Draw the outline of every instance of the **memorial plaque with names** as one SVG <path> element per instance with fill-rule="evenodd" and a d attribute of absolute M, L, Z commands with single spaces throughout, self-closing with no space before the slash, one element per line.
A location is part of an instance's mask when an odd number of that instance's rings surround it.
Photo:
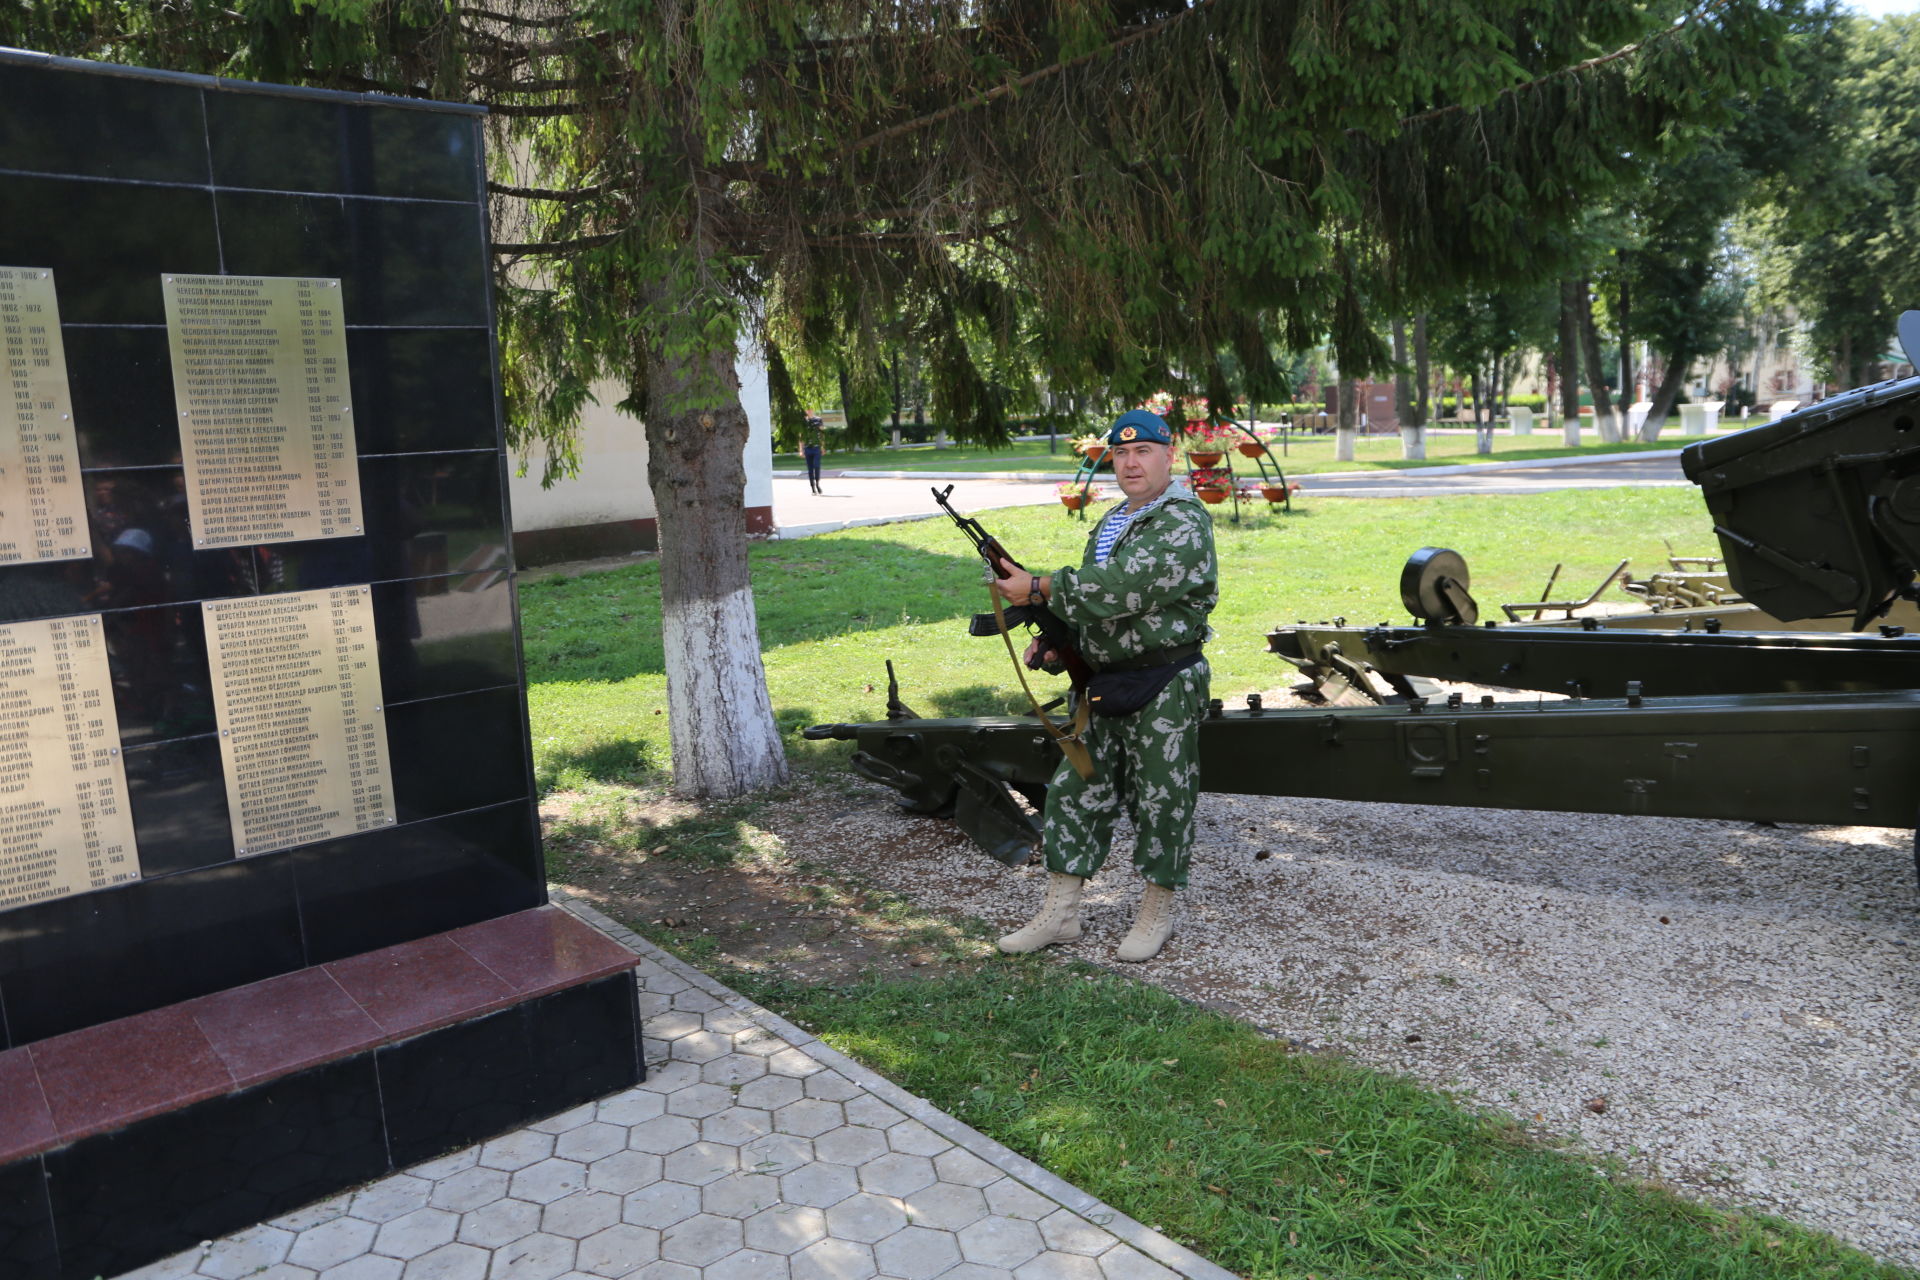
<path fill-rule="evenodd" d="M 389 825 L 395 819 L 371 597 L 363 585 L 271 596 L 203 602 L 203 618 L 214 685 L 223 765 L 236 853 L 248 856 Z"/>
<path fill-rule="evenodd" d="M 99 614 L 0 625 L 0 908 L 99 889 L 140 877 L 105 643 Z"/>
<path fill-rule="evenodd" d="M 340 281 L 314 278 L 166 275 L 162 277 L 190 516 L 196 546 L 216 547 L 355 536 L 363 531 Z"/>
<path fill-rule="evenodd" d="M 0 267 L 0 564 L 81 559 L 91 554 L 53 272 L 42 268 Z"/>

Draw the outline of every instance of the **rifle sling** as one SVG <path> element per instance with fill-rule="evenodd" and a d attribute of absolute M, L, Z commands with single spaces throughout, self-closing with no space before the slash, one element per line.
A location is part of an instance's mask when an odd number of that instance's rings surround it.
<path fill-rule="evenodd" d="M 988 589 L 994 614 L 1018 679 L 1034 713 L 1065 757 L 1082 779 L 1089 781 L 1094 777 L 1093 762 L 1083 739 L 1090 720 L 1090 713 L 1084 693 L 1076 701 L 1071 734 L 1063 734 L 1041 707 L 1027 680 L 1024 667 L 1014 649 L 1010 631 L 1006 624 L 999 594 L 990 583 Z"/>

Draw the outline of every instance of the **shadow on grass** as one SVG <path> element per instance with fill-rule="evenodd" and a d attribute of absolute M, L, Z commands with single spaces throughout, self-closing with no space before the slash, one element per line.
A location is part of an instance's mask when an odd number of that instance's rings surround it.
<path fill-rule="evenodd" d="M 984 605 L 976 559 L 969 554 L 939 554 L 888 540 L 815 538 L 755 546 L 751 555 L 761 649 L 825 640 L 911 623 L 937 622 L 965 617 Z M 576 577 L 552 577 L 521 587 L 521 606 L 528 681 L 611 681 L 664 672 L 658 565 L 650 562 Z"/>
<path fill-rule="evenodd" d="M 576 790 L 595 783 L 637 783 L 649 780 L 665 767 L 666 761 L 656 758 L 652 744 L 633 738 L 617 738 L 596 742 L 576 750 L 543 753 L 537 762 L 536 789 L 541 794 L 557 790 Z"/>

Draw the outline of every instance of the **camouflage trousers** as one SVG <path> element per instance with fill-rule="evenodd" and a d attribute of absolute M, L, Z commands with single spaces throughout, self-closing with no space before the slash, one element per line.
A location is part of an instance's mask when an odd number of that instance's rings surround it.
<path fill-rule="evenodd" d="M 1153 701 L 1134 714 L 1118 717 L 1093 716 L 1086 738 L 1096 773 L 1086 781 L 1064 759 L 1049 784 L 1044 817 L 1044 857 L 1048 870 L 1087 878 L 1097 873 L 1107 857 L 1116 819 L 1124 809 L 1135 825 L 1134 866 L 1147 881 L 1176 890 L 1186 884 L 1192 845 L 1194 811 L 1199 788 L 1198 733 L 1208 696 L 1210 670 L 1204 660 L 1177 674 Z"/>

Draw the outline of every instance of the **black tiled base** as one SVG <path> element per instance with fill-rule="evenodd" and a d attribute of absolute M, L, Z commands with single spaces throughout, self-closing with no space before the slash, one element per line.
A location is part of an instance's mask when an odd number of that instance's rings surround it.
<path fill-rule="evenodd" d="M 0 1280 L 85 1280 L 126 1271 L 381 1175 L 631 1085 L 641 1080 L 635 976 L 627 971 L 538 997 L 504 1010 L 210 1100 L 0 1167 Z"/>

